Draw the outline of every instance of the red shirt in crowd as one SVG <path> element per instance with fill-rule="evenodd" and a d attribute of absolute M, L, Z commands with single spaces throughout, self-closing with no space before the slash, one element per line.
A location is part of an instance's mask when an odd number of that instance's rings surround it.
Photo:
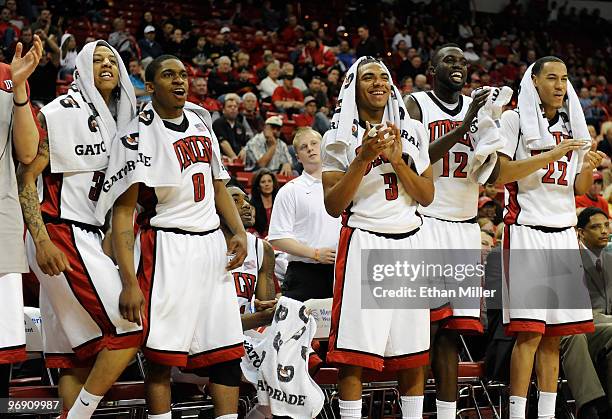
<path fill-rule="evenodd" d="M 201 97 L 193 95 L 189 95 L 187 100 L 200 106 L 204 108 L 210 112 L 216 112 L 221 110 L 221 105 L 219 101 L 210 97 L 201 98 Z"/>
<path fill-rule="evenodd" d="M 302 92 L 293 86 L 290 90 L 286 90 L 284 86 L 278 86 L 274 91 L 272 97 L 272 102 L 281 101 L 289 101 L 291 100 L 296 101 L 303 102 L 304 98 Z"/>
<path fill-rule="evenodd" d="M 575 196 L 576 208 L 591 207 L 596 207 L 602 209 L 608 217 L 610 217 L 608 204 L 602 195 L 598 195 L 596 200 L 591 199 L 587 194 L 583 194 L 585 195 Z"/>
<path fill-rule="evenodd" d="M 313 125 L 314 121 L 314 116 L 312 116 L 306 113 L 301 113 L 303 114 L 295 115 L 293 117 L 294 122 L 295 120 L 296 126 L 297 127 L 310 127 Z"/>

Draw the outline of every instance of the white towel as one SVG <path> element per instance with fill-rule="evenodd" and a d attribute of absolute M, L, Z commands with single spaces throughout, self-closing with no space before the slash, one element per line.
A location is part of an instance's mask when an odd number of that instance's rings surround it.
<path fill-rule="evenodd" d="M 527 69 L 521 81 L 518 99 L 518 107 L 521 115 L 520 122 L 520 128 L 527 148 L 535 150 L 548 149 L 552 148 L 556 146 L 556 142 L 549 130 L 549 124 L 541 108 L 541 100 L 532 80 L 532 75 L 533 63 Z M 572 86 L 569 80 L 567 82 L 567 100 L 564 101 L 563 110 L 569 117 L 572 138 L 577 139 L 590 141 L 590 136 L 579 99 Z"/>
<path fill-rule="evenodd" d="M 321 410 L 324 402 L 324 396 L 320 388 L 309 375 L 308 368 L 308 360 L 311 350 L 311 342 L 316 330 L 315 318 L 306 314 L 306 308 L 301 302 L 282 296 L 278 303 L 271 326 L 266 329 L 263 336 L 263 340 L 258 343 L 253 340 L 255 348 L 246 346 L 247 355 L 258 365 L 256 386 L 260 405 L 269 405 L 273 415 L 295 418 L 315 418 Z M 245 377 L 251 381 L 254 375 L 252 366 L 245 373 Z"/>
<path fill-rule="evenodd" d="M 67 94 L 59 97 L 40 110 L 45 117 L 49 141 L 51 172 L 56 173 L 86 172 L 106 169 L 112 141 L 118 131 L 126 127 L 128 123 L 136 114 L 136 100 L 133 87 L 126 69 L 117 51 L 105 41 L 94 41 L 85 45 L 77 57 L 77 65 L 75 73 L 75 81 Z M 116 121 L 101 95 L 95 86 L 93 70 L 93 53 L 97 45 L 103 45 L 111 49 L 117 59 L 119 70 L 119 96 L 116 104 L 117 116 Z"/>
<path fill-rule="evenodd" d="M 180 168 L 176 163 L 176 156 L 171 146 L 167 145 L 166 130 L 162 118 L 155 112 L 152 103 L 148 103 L 140 114 L 133 119 L 117 140 L 113 140 L 108 167 L 101 193 L 96 206 L 96 217 L 100 222 L 104 222 L 105 216 L 117 198 L 133 184 L 142 183 L 150 187 L 178 187 L 181 182 L 181 173 Z M 193 112 L 199 117 L 212 133 L 211 115 L 205 109 L 189 102 L 185 102 L 184 113 Z M 213 161 L 221 162 L 220 154 Z M 219 153 L 218 149 L 213 147 L 213 153 Z M 139 141 L 145 137 L 146 141 Z"/>
<path fill-rule="evenodd" d="M 332 147 L 338 143 L 348 146 L 353 135 L 354 121 L 359 121 L 356 99 L 357 70 L 360 62 L 371 57 L 361 57 L 351 66 L 346 75 L 338 100 L 338 108 L 332 118 L 330 130 L 326 133 L 326 137 L 333 138 L 327 145 Z M 403 151 L 409 155 L 414 162 L 417 173 L 421 174 L 429 165 L 429 161 L 420 157 L 419 148 L 420 144 L 415 139 L 416 135 L 409 123 L 409 117 L 400 92 L 393 84 L 391 74 L 383 62 L 378 62 L 389 75 L 391 86 L 391 93 L 384 113 L 383 122 L 389 121 L 399 128 L 402 134 L 402 143 Z"/>
<path fill-rule="evenodd" d="M 471 141 L 474 148 L 474 155 L 468 166 L 468 179 L 476 183 L 484 184 L 491 174 L 495 166 L 497 159 L 497 151 L 502 149 L 504 145 L 503 137 L 500 133 L 500 124 L 499 120 L 503 110 L 503 106 L 507 104 L 511 99 L 513 92 L 510 87 L 504 86 L 501 88 L 487 86 L 482 88 L 489 90 L 489 95 L 485 103 L 478 112 L 475 124 L 472 125 L 470 136 Z M 472 91 L 472 99 L 481 89 L 479 88 Z"/>

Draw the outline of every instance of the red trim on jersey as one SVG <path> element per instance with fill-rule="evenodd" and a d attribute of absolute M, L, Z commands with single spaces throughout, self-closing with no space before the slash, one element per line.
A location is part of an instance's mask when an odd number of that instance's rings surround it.
<path fill-rule="evenodd" d="M 517 181 L 506 184 L 505 186 L 509 193 L 508 203 L 505 208 L 507 212 L 503 219 L 504 223 L 508 225 L 516 223 L 521 209 L 520 205 L 518 201 L 518 183 Z"/>
<path fill-rule="evenodd" d="M 156 216 L 156 207 L 158 203 L 154 188 L 149 187 L 141 183 L 139 186 L 138 199 L 138 204 L 140 204 L 143 209 L 137 217 L 136 222 L 141 228 L 145 226 L 149 226 L 152 218 Z"/>
<path fill-rule="evenodd" d="M 25 344 L 4 348 L 0 348 L 0 364 L 7 364 L 25 361 L 27 358 L 26 349 L 26 345 Z"/>
<path fill-rule="evenodd" d="M 340 233 L 338 245 L 337 256 L 335 266 L 335 277 L 333 297 L 331 325 L 330 326 L 329 349 L 327 359 L 330 363 L 336 350 L 337 336 L 341 311 L 346 265 L 348 255 L 349 245 L 354 229 L 342 225 Z"/>
<path fill-rule="evenodd" d="M 505 324 L 504 328 L 506 335 L 512 336 L 520 332 L 527 332 L 538 333 L 548 337 L 559 336 L 564 336 L 587 333 L 591 333 L 595 331 L 595 327 L 592 320 L 587 320 L 569 323 L 553 324 L 547 324 L 543 321 L 539 320 L 522 319 L 518 320 L 510 320 L 510 323 Z"/>
<path fill-rule="evenodd" d="M 188 361 L 188 357 L 186 352 L 165 351 L 161 350 L 157 350 L 152 348 L 145 347 L 141 349 L 148 360 L 161 365 L 170 366 L 185 367 Z"/>
<path fill-rule="evenodd" d="M 101 330 L 102 336 L 93 339 L 73 349 L 77 356 L 82 359 L 88 358 L 96 354 L 105 348 L 113 350 L 139 347 L 142 341 L 142 335 L 140 331 L 118 335 L 115 327 L 107 313 L 92 280 L 76 244 L 73 227 L 67 224 L 47 224 L 46 227 L 52 242 L 65 254 L 73 271 L 65 271 L 64 276 L 75 297 Z"/>
<path fill-rule="evenodd" d="M 395 371 L 418 367 L 426 365 L 429 363 L 429 349 L 422 352 L 392 357 L 388 357 L 384 358 L 384 369 L 387 371 Z"/>
<path fill-rule="evenodd" d="M 484 333 L 484 329 L 482 324 L 480 320 L 472 317 L 451 316 L 445 320 L 442 328 L 447 329 L 455 330 L 461 333 L 466 334 L 480 334 Z"/>
<path fill-rule="evenodd" d="M 245 354 L 243 342 L 240 342 L 236 344 L 203 352 L 198 354 L 189 355 L 187 361 L 187 369 L 194 369 L 207 367 L 209 366 L 242 358 Z"/>
<path fill-rule="evenodd" d="M 42 215 L 43 213 L 53 218 L 61 218 L 61 194 L 63 182 L 63 173 L 51 173 L 50 168 L 46 168 L 42 175 L 43 183 L 43 199 L 40 206 Z"/>
<path fill-rule="evenodd" d="M 507 288 L 509 285 L 509 275 L 510 253 L 510 225 L 504 225 L 503 239 L 502 248 L 502 266 L 503 274 L 502 276 L 505 281 Z"/>
<path fill-rule="evenodd" d="M 431 309 L 430 310 L 430 322 L 432 323 L 440 321 L 449 317 L 452 316 L 452 309 L 449 302 L 437 308 Z"/>
<path fill-rule="evenodd" d="M 83 368 L 93 366 L 94 358 L 82 359 L 77 358 L 76 354 L 73 353 L 69 354 L 52 354 L 44 353 L 45 361 L 45 366 L 48 368 Z"/>
<path fill-rule="evenodd" d="M 156 260 L 156 240 L 157 236 L 156 231 L 150 228 L 141 228 L 140 235 L 141 255 L 137 271 L 137 278 L 145 299 L 145 307 L 142 320 L 144 337 L 143 341 L 146 349 L 146 343 L 148 339 L 150 328 L 149 319 L 151 318 L 150 313 L 150 303 L 153 286 Z"/>

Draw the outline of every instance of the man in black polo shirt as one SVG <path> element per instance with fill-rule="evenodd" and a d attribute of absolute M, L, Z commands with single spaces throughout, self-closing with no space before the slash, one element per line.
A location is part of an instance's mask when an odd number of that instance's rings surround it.
<path fill-rule="evenodd" d="M 223 106 L 223 115 L 213 122 L 213 130 L 219 142 L 222 154 L 228 157 L 232 161 L 239 157 L 244 161 L 245 154 L 244 147 L 246 145 L 247 139 L 244 125 L 237 120 L 239 105 L 239 98 L 237 95 L 227 94 Z"/>

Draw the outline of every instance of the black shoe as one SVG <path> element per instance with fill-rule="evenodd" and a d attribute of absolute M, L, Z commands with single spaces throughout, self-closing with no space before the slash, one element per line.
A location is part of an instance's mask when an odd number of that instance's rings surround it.
<path fill-rule="evenodd" d="M 578 419 L 599 419 L 600 417 L 597 408 L 596 403 L 590 402 L 589 402 L 580 409 L 577 415 Z"/>

